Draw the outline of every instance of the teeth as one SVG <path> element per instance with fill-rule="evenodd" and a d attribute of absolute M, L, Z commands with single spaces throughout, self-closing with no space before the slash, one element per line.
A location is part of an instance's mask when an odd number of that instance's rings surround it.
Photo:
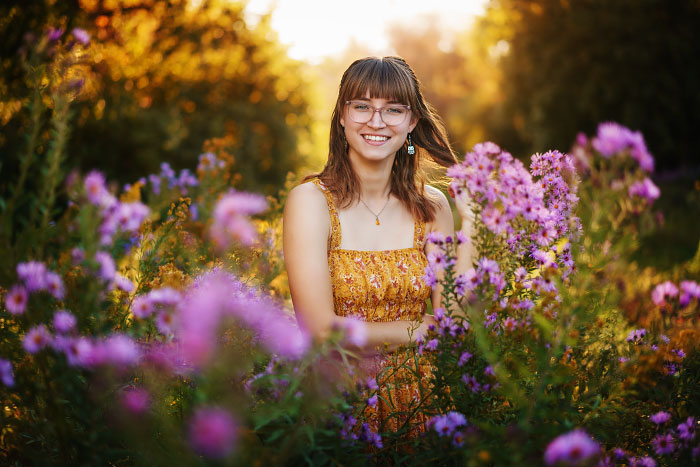
<path fill-rule="evenodd" d="M 388 140 L 388 137 L 384 136 L 364 135 L 364 138 L 371 141 L 384 141 Z"/>

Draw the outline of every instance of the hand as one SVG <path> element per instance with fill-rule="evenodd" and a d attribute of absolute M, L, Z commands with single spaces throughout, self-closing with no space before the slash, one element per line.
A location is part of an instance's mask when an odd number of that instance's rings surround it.
<path fill-rule="evenodd" d="M 425 314 L 427 315 L 423 315 L 423 319 L 418 328 L 414 332 L 414 339 L 417 339 L 420 335 L 420 337 L 424 337 L 428 332 L 430 325 L 437 327 L 437 322 L 433 316 Z"/>
<path fill-rule="evenodd" d="M 448 187 L 448 193 L 453 199 L 457 210 L 463 222 L 462 223 L 463 227 L 467 223 L 471 226 L 474 222 L 473 200 L 467 188 L 457 181 L 453 180 Z"/>

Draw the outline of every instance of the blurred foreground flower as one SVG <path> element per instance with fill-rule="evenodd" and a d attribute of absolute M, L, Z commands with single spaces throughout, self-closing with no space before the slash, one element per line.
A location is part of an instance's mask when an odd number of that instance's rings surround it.
<path fill-rule="evenodd" d="M 544 458 L 547 465 L 552 465 L 561 464 L 575 466 L 583 463 L 600 452 L 600 445 L 595 441 L 583 430 L 578 429 L 571 432 L 561 435 L 550 442 L 545 451 Z"/>
<path fill-rule="evenodd" d="M 189 425 L 189 438 L 193 449 L 198 453 L 206 457 L 219 459 L 227 457 L 234 451 L 237 432 L 237 426 L 232 416 L 224 409 L 213 407 L 205 407 L 197 409 Z"/>
<path fill-rule="evenodd" d="M 247 247 L 254 244 L 257 239 L 257 230 L 247 217 L 264 212 L 267 208 L 267 203 L 264 197 L 257 194 L 241 192 L 230 192 L 222 197 L 215 206 L 213 223 L 210 231 L 213 240 L 219 249 L 224 250 L 230 246 L 231 240 L 235 239 Z"/>

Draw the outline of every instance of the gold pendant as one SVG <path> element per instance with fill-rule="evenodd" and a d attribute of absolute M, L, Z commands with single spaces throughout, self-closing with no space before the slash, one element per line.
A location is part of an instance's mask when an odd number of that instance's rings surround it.
<path fill-rule="evenodd" d="M 380 224 L 379 218 L 377 216 L 376 218 L 376 225 L 379 226 Z"/>

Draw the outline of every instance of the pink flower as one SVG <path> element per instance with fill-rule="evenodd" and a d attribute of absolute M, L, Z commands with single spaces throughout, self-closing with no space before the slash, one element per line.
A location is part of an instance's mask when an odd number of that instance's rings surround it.
<path fill-rule="evenodd" d="M 12 363 L 8 360 L 0 357 L 0 381 L 7 387 L 14 387 L 15 383 Z"/>
<path fill-rule="evenodd" d="M 25 288 L 18 284 L 14 284 L 5 296 L 5 306 L 8 312 L 14 315 L 20 315 L 25 312 L 28 299 L 28 294 Z"/>
<path fill-rule="evenodd" d="M 26 351 L 31 354 L 35 354 L 51 343 L 51 337 L 45 325 L 41 324 L 30 329 L 25 336 L 23 340 L 23 346 Z"/>
<path fill-rule="evenodd" d="M 561 435 L 550 442 L 545 451 L 544 460 L 547 465 L 554 465 L 560 463 L 571 465 L 578 465 L 583 463 L 588 459 L 596 455 L 600 452 L 600 446 L 597 442 L 590 438 L 586 432 L 580 429 L 577 429 L 568 433 Z"/>
<path fill-rule="evenodd" d="M 652 300 L 656 306 L 660 306 L 666 303 L 666 299 L 677 296 L 679 292 L 678 288 L 672 281 L 666 281 L 657 285 L 652 293 Z"/>
<path fill-rule="evenodd" d="M 367 342 L 367 333 L 366 324 L 362 321 L 353 317 L 346 317 L 343 321 L 343 328 L 345 336 L 344 340 L 349 344 L 356 347 L 363 347 Z"/>
<path fill-rule="evenodd" d="M 74 315 L 69 312 L 65 310 L 59 310 L 54 313 L 53 321 L 54 329 L 59 333 L 63 334 L 68 333 L 75 329 L 77 321 Z"/>
<path fill-rule="evenodd" d="M 638 181 L 634 183 L 629 187 L 628 192 L 629 196 L 631 197 L 635 196 L 646 199 L 650 204 L 652 201 L 660 197 L 660 189 L 648 178 L 646 178 L 642 181 Z"/>
<path fill-rule="evenodd" d="M 189 425 L 189 437 L 192 448 L 198 453 L 206 457 L 222 459 L 230 455 L 234 451 L 238 428 L 233 418 L 226 410 L 215 407 L 203 407 L 197 409 Z"/>
<path fill-rule="evenodd" d="M 126 410 L 135 415 L 139 415 L 145 413 L 148 409 L 150 402 L 150 396 L 147 389 L 131 387 L 124 390 L 121 395 L 121 404 Z"/>
<path fill-rule="evenodd" d="M 89 45 L 90 41 L 90 37 L 88 33 L 88 32 L 81 28 L 76 28 L 72 29 L 72 34 L 75 39 L 79 42 L 84 45 Z"/>

